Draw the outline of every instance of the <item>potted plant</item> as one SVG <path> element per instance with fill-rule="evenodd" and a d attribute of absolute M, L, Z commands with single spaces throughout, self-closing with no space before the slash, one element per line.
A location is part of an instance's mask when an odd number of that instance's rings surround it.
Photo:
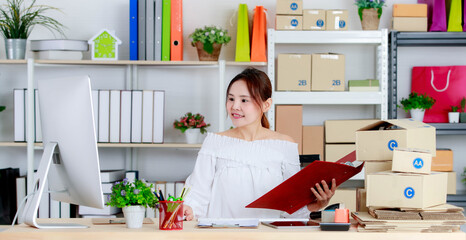
<path fill-rule="evenodd" d="M 459 121 L 459 117 L 458 106 L 451 106 L 451 109 L 449 113 L 448 112 L 449 123 L 458 123 Z"/>
<path fill-rule="evenodd" d="M 220 54 L 221 46 L 230 42 L 231 38 L 228 34 L 228 31 L 222 29 L 215 26 L 206 26 L 203 28 L 198 28 L 189 36 L 191 40 L 191 45 L 196 47 L 200 61 L 217 61 Z"/>
<path fill-rule="evenodd" d="M 26 41 L 35 25 L 40 25 L 50 30 L 50 31 L 55 30 L 62 35 L 64 35 L 62 30 L 63 26 L 60 22 L 50 17 L 43 15 L 46 11 L 59 9 L 44 5 L 35 5 L 36 0 L 31 0 L 30 4 L 26 5 L 23 0 L 7 0 L 5 4 L 0 9 L 0 30 L 5 40 L 5 48 L 8 59 L 25 59 Z"/>
<path fill-rule="evenodd" d="M 185 133 L 186 139 L 188 144 L 192 144 L 197 143 L 199 139 L 199 135 L 207 132 L 206 128 L 210 126 L 210 124 L 206 124 L 204 120 L 204 116 L 198 113 L 197 114 L 193 114 L 190 112 L 188 112 L 178 120 L 174 121 L 173 125 L 175 129 L 179 129 L 182 133 Z"/>
<path fill-rule="evenodd" d="M 362 29 L 365 30 L 377 30 L 379 25 L 381 14 L 382 16 L 382 8 L 385 4 L 385 0 L 356 0 L 355 5 L 358 6 L 358 13 L 361 21 Z"/>
<path fill-rule="evenodd" d="M 403 106 L 403 108 L 406 112 L 410 112 L 411 116 L 414 120 L 423 121 L 425 110 L 430 109 L 433 105 L 435 103 L 435 99 L 434 99 L 426 94 L 419 94 L 415 92 L 411 92 L 413 93 L 410 93 L 408 98 L 403 98 L 400 102 Z"/>
<path fill-rule="evenodd" d="M 461 101 L 460 100 L 460 104 L 462 112 L 460 114 L 460 122 L 462 123 L 466 123 L 466 97 L 463 97 Z"/>
<path fill-rule="evenodd" d="M 108 206 L 123 208 L 124 218 L 125 216 L 126 226 L 129 228 L 141 228 L 143 221 L 145 213 L 145 209 L 148 207 L 154 207 L 158 202 L 153 192 L 152 193 L 153 184 L 148 184 L 144 181 L 140 180 L 136 180 L 133 182 L 129 182 L 126 178 L 121 182 L 117 182 L 112 188 L 112 192 L 107 203 Z"/>

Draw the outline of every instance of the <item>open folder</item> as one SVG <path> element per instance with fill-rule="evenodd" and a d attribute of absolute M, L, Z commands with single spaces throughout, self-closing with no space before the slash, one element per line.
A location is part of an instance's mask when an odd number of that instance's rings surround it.
<path fill-rule="evenodd" d="M 336 162 L 331 162 L 315 161 L 282 183 L 248 205 L 245 208 L 264 208 L 284 211 L 291 214 L 310 203 L 316 200 L 316 196 L 309 190 L 324 179 L 330 188 L 332 179 L 335 178 L 337 186 L 338 186 L 362 170 L 364 163 L 361 163 L 359 166 L 355 167 L 345 164 L 347 162 L 353 162 L 357 159 L 354 151 Z"/>

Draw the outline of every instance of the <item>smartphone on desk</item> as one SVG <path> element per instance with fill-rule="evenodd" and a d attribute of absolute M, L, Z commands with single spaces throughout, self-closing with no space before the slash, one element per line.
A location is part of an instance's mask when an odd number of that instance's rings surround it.
<path fill-rule="evenodd" d="M 310 227 L 313 228 L 317 228 L 319 227 L 319 223 L 318 222 L 310 221 L 275 221 L 271 222 L 262 222 L 262 224 L 273 228 L 306 228 Z"/>

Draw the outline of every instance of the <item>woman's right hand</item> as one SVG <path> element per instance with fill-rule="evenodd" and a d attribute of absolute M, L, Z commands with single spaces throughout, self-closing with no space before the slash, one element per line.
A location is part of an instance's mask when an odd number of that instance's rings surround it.
<path fill-rule="evenodd" d="M 186 218 L 186 221 L 190 221 L 194 219 L 194 216 L 193 211 L 191 207 L 187 205 L 183 205 L 183 213 Z"/>

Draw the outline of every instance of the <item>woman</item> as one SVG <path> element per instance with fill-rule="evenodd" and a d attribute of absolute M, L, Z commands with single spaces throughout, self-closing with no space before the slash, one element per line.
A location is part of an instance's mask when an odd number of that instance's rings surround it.
<path fill-rule="evenodd" d="M 186 181 L 186 186 L 191 188 L 184 204 L 184 214 L 187 220 L 191 220 L 195 217 L 226 218 L 277 218 L 281 216 L 290 217 L 285 213 L 276 210 L 244 208 L 249 204 L 300 170 L 298 146 L 291 137 L 270 130 L 268 121 L 265 114 L 270 108 L 272 103 L 271 95 L 272 91 L 270 80 L 264 72 L 252 68 L 248 68 L 233 78 L 227 89 L 226 109 L 235 128 L 219 133 L 208 133 L 200 151 L 193 171 Z M 291 217 L 309 217 L 309 211 L 316 211 L 326 206 L 337 188 L 334 178 L 330 190 L 326 182 L 322 181 L 323 188 L 317 183 L 315 189 L 311 188 L 309 194 L 314 194 L 317 200 L 294 213 Z"/>

